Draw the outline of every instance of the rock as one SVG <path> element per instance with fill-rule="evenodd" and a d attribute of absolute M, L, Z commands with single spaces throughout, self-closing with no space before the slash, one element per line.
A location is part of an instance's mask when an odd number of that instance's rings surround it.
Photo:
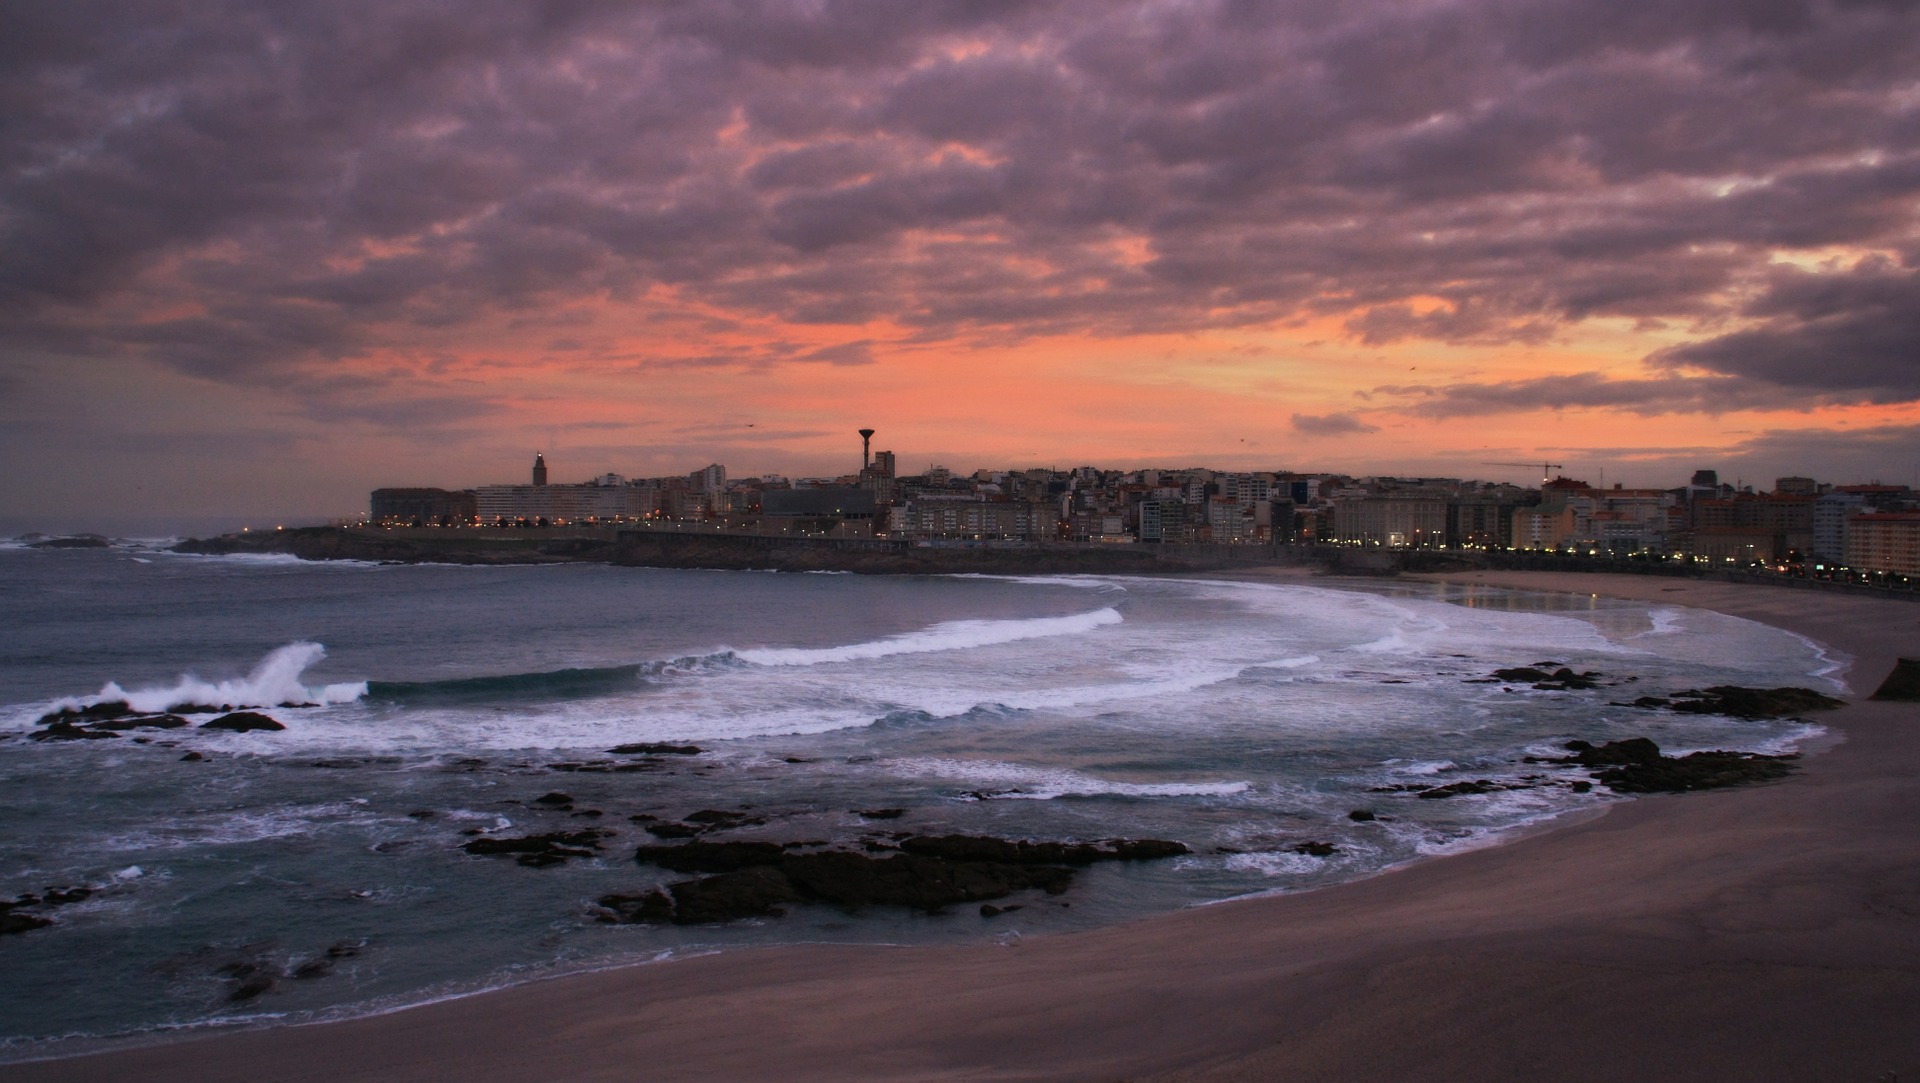
<path fill-rule="evenodd" d="M 1025 842 L 983 836 L 906 836 L 899 851 L 881 857 L 841 849 L 797 854 L 793 850 L 825 843 L 695 842 L 672 846 L 641 846 L 635 859 L 679 871 L 717 873 L 707 879 L 670 885 L 675 923 L 690 924 L 778 913 L 783 906 L 798 901 L 828 902 L 854 911 L 872 905 L 902 906 L 933 912 L 953 903 L 986 901 L 1031 888 L 1058 895 L 1071 884 L 1075 867 L 1102 860 L 1145 860 L 1190 852 L 1183 844 L 1161 840 L 1110 840 L 1102 845 Z M 657 900 L 640 905 L 658 908 Z"/>
<path fill-rule="evenodd" d="M 1604 766 L 1657 763 L 1663 758 L 1657 744 L 1648 738 L 1636 737 L 1594 746 L 1582 740 L 1571 741 L 1562 746 L 1576 755 L 1558 762 L 1579 764 L 1585 766 Z"/>
<path fill-rule="evenodd" d="M 59 741 L 101 739 L 108 738 L 117 739 L 121 734 L 108 731 L 98 730 L 76 725 L 68 721 L 56 721 L 29 735 L 33 741 Z"/>
<path fill-rule="evenodd" d="M 1682 713 L 1718 714 L 1747 719 L 1764 719 L 1791 716 L 1806 712 L 1832 709 L 1845 705 L 1843 701 L 1806 688 L 1789 686 L 1769 689 L 1747 688 L 1739 686 L 1714 686 L 1703 690 L 1688 690 L 1675 693 L 1664 701 L 1651 704 Z M 1641 697 L 1634 705 L 1641 706 L 1659 697 Z"/>
<path fill-rule="evenodd" d="M 606 829 L 589 828 L 573 832 L 553 832 L 545 834 L 503 838 L 489 837 L 477 838 L 464 844 L 462 849 L 471 854 L 488 856 L 511 855 L 521 864 L 530 867 L 549 867 L 575 857 L 592 857 L 600 848 L 602 838 L 614 833 Z"/>
<path fill-rule="evenodd" d="M 701 834 L 703 829 L 692 825 L 676 822 L 653 822 L 646 825 L 645 830 L 656 837 L 666 839 L 691 839 Z"/>
<path fill-rule="evenodd" d="M 177 714 L 163 713 L 159 714 L 117 718 L 94 723 L 94 729 L 117 731 L 122 732 L 142 728 L 175 729 L 190 726 L 190 720 Z"/>
<path fill-rule="evenodd" d="M 857 815 L 870 820 L 884 820 L 897 819 L 904 815 L 906 811 L 904 808 L 879 808 L 881 809 L 851 810 Z"/>
<path fill-rule="evenodd" d="M 280 731 L 286 729 L 283 724 L 266 715 L 251 711 L 239 711 L 223 715 L 201 724 L 200 728 L 239 732 L 262 731 Z"/>
<path fill-rule="evenodd" d="M 1633 793 L 1682 792 L 1736 786 L 1782 778 L 1796 770 L 1792 756 L 1776 756 L 1715 750 L 1696 752 L 1683 757 L 1659 757 L 1652 763 L 1633 763 L 1606 769 L 1596 773 L 1596 779 L 1616 792 Z"/>
<path fill-rule="evenodd" d="M 1489 793 L 1503 788 L 1487 780 L 1466 780 L 1441 786 L 1422 789 L 1415 796 L 1424 799 L 1442 799 L 1465 795 L 1475 795 Z"/>
<path fill-rule="evenodd" d="M 0 910 L 0 935 L 17 934 L 40 928 L 51 926 L 55 923 L 50 919 L 28 914 L 15 913 L 9 910 Z"/>
<path fill-rule="evenodd" d="M 786 851 L 776 843 L 741 841 L 710 842 L 697 840 L 678 845 L 641 845 L 635 853 L 636 860 L 680 872 L 720 873 L 734 871 L 752 866 L 777 864 Z"/>
<path fill-rule="evenodd" d="M 533 799 L 533 803 L 548 806 L 570 806 L 574 799 L 568 794 L 556 791 L 545 794 L 540 797 Z"/>
<path fill-rule="evenodd" d="M 704 750 L 698 746 L 667 743 L 631 743 L 619 745 L 607 750 L 608 754 L 629 755 L 700 755 Z"/>
<path fill-rule="evenodd" d="M 1348 817 L 1351 821 L 1358 822 L 1371 822 L 1377 820 L 1377 815 L 1373 810 L 1365 809 L 1357 809 L 1349 812 Z"/>
<path fill-rule="evenodd" d="M 785 906 L 801 901 L 799 893 L 780 869 L 756 866 L 696 880 L 669 885 L 674 905 L 672 920 L 678 924 L 700 924 L 730 921 L 748 917 L 783 915 Z"/>
<path fill-rule="evenodd" d="M 180 757 L 181 762 L 202 762 L 208 758 L 198 751 L 189 751 Z"/>
<path fill-rule="evenodd" d="M 1870 698 L 1874 700 L 1905 702 L 1920 701 L 1920 660 L 1900 658 L 1888 676 Z"/>
<path fill-rule="evenodd" d="M 597 901 L 600 910 L 595 917 L 601 922 L 615 924 L 664 924 L 673 921 L 674 901 L 668 894 L 657 889 L 640 895 L 610 894 L 601 896 Z"/>
<path fill-rule="evenodd" d="M 124 700 L 111 700 L 76 708 L 66 708 L 43 715 L 37 722 L 41 725 L 48 725 L 60 722 L 81 722 L 96 721 L 119 718 L 135 713 L 128 702 Z"/>
<path fill-rule="evenodd" d="M 764 824 L 766 820 L 761 817 L 753 817 L 748 813 L 709 809 L 697 811 L 684 817 L 685 821 L 717 828 L 726 828 L 739 826 Z"/>
<path fill-rule="evenodd" d="M 1319 841 L 1307 841 L 1290 847 L 1291 852 L 1308 856 L 1323 857 L 1331 856 L 1339 852 L 1337 846 L 1333 844 Z"/>

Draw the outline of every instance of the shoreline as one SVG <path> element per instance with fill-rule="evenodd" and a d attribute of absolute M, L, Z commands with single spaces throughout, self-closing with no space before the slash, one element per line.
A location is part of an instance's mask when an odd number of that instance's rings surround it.
<path fill-rule="evenodd" d="M 1815 718 L 1839 741 L 1785 784 L 1618 802 L 1592 818 L 1564 817 L 1491 846 L 1424 860 L 1314 892 L 1250 897 L 1023 944 L 881 949 L 821 945 L 757 949 L 562 976 L 345 1021 L 181 1037 L 101 1054 L 0 1065 L 5 1079 L 442 1078 L 625 1078 L 639 1064 L 654 1078 L 1005 1078 L 1219 1080 L 1356 1076 L 1617 1078 L 1624 1070 L 1664 1078 L 1878 1078 L 1888 1071 L 1920 1071 L 1920 1039 L 1906 1035 L 1920 999 L 1920 880 L 1901 858 L 1916 851 L 1914 705 L 1863 702 L 1900 655 L 1920 655 L 1920 615 L 1903 602 L 1697 581 L 1566 573 L 1469 572 L 1408 578 L 1689 604 L 1781 626 L 1851 655 L 1850 706 Z M 1307 569 L 1236 569 L 1235 578 L 1308 578 Z M 739 1033 L 765 1034 L 768 1042 L 742 1049 Z M 1202 1034 L 1186 1018 L 1212 1020 Z"/>

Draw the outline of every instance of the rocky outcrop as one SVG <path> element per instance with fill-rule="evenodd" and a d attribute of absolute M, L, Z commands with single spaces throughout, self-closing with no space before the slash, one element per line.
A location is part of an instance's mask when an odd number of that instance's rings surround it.
<path fill-rule="evenodd" d="M 1584 690 L 1596 687 L 1604 674 L 1592 671 L 1576 672 L 1559 663 L 1548 661 L 1528 666 L 1497 669 L 1487 680 L 1491 682 L 1526 683 L 1539 690 Z"/>
<path fill-rule="evenodd" d="M 1683 713 L 1714 714 L 1746 719 L 1770 719 L 1794 716 L 1808 712 L 1834 709 L 1844 705 L 1843 701 L 1804 687 L 1783 687 L 1764 689 L 1735 686 L 1715 686 L 1700 690 L 1685 690 L 1665 697 L 1644 695 L 1627 705 L 1649 709 L 1664 709 Z"/>
<path fill-rule="evenodd" d="M 1904 702 L 1920 702 L 1920 660 L 1900 658 L 1894 668 L 1870 698 L 1874 700 Z"/>
<path fill-rule="evenodd" d="M 84 886 L 48 887 L 40 894 L 26 893 L 9 900 L 0 900 L 0 935 L 17 934 L 54 925 L 54 921 L 42 913 L 21 911 L 42 911 L 83 901 L 97 893 L 95 888 Z"/>
<path fill-rule="evenodd" d="M 821 902 L 856 911 L 871 906 L 893 906 L 937 912 L 952 904 L 999 899 L 1026 889 L 1062 894 L 1072 882 L 1075 869 L 1098 861 L 1158 859 L 1190 852 L 1184 844 L 1162 840 L 1110 840 L 1098 844 L 1023 841 L 976 836 L 913 836 L 900 840 L 898 851 L 878 855 L 837 849 L 798 852 L 810 844 L 697 840 L 678 845 L 643 845 L 636 850 L 636 860 L 675 871 L 710 873 L 705 878 L 671 883 L 664 892 L 601 897 L 601 921 L 698 924 L 777 915 L 796 902 Z"/>
<path fill-rule="evenodd" d="M 1577 739 L 1563 746 L 1574 755 L 1558 762 L 1601 768 L 1593 777 L 1616 792 L 1627 793 L 1685 792 L 1749 784 L 1782 778 L 1796 770 L 1795 757 L 1715 750 L 1695 752 L 1681 757 L 1664 756 L 1654 741 L 1640 736 L 1597 746 Z"/>
<path fill-rule="evenodd" d="M 555 832 L 515 837 L 484 837 L 473 839 L 461 847 L 469 854 L 489 856 L 513 856 L 520 865 L 531 867 L 548 867 L 562 863 L 571 858 L 592 857 L 598 852 L 604 839 L 615 834 L 611 829 L 590 828 L 572 832 Z"/>
<path fill-rule="evenodd" d="M 252 711 L 237 711 L 216 718 L 201 724 L 199 728 L 237 732 L 268 731 L 284 731 L 286 726 L 270 716 Z"/>

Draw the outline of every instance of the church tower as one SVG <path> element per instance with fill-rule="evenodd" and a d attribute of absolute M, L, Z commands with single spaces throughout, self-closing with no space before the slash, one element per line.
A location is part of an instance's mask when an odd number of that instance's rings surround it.
<path fill-rule="evenodd" d="M 535 461 L 532 468 L 532 485 L 537 486 L 545 486 L 547 482 L 547 467 L 542 454 L 537 452 Z"/>

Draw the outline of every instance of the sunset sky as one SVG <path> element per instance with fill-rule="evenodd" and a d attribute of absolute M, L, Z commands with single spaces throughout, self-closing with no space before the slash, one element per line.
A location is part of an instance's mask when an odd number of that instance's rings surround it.
<path fill-rule="evenodd" d="M 1910 0 L 1509 0 L 1309 2 L 551 2 L 103 3 L 0 0 L 0 529 L 83 529 L 230 516 L 312 522 L 364 510 L 371 487 L 516 482 L 542 449 L 557 481 L 680 473 L 719 461 L 733 474 L 829 475 L 858 468 L 860 426 L 903 467 L 1150 466 L 1460 475 L 1528 482 L 1539 470 L 1483 464 L 1548 459 L 1587 481 L 1671 487 L 1702 466 L 1765 487 L 1787 472 L 1838 482 L 1920 480 L 1920 7 Z"/>

